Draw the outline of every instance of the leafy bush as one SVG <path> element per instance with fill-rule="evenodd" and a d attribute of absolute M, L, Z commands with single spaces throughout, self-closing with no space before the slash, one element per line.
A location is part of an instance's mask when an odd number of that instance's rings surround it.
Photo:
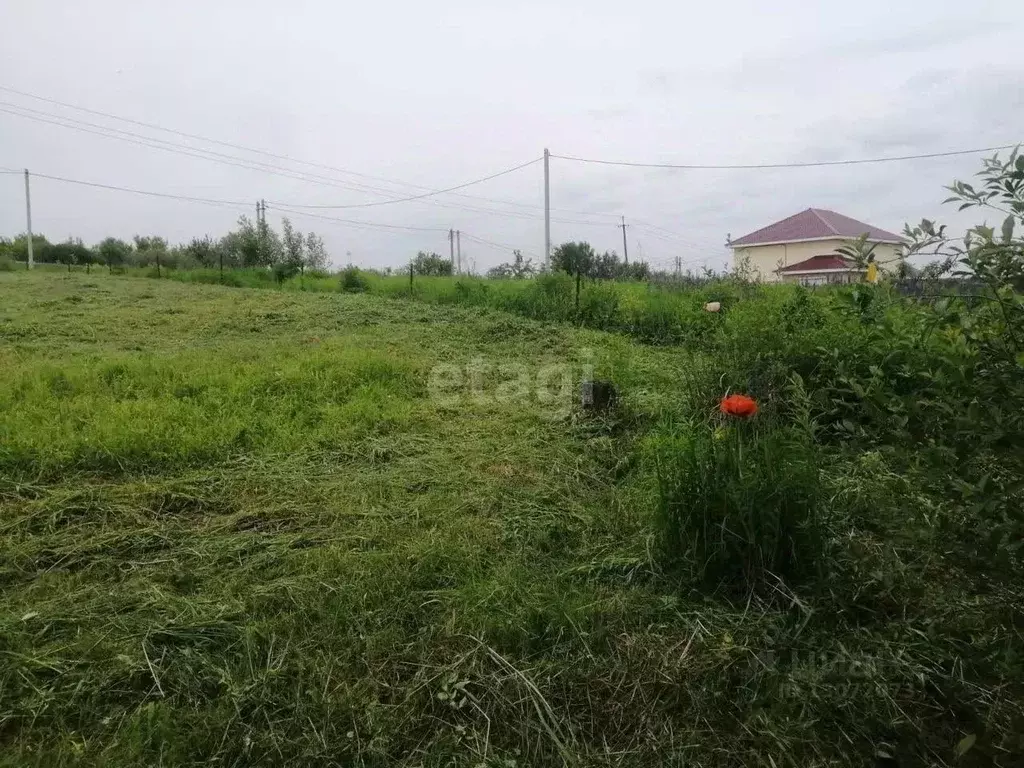
<path fill-rule="evenodd" d="M 369 288 L 369 284 L 365 277 L 361 274 L 359 269 L 354 266 L 348 266 L 342 273 L 340 284 L 340 291 L 348 293 L 357 293 L 366 292 Z"/>
<path fill-rule="evenodd" d="M 13 271 L 15 268 L 15 264 L 13 260 L 8 256 L 4 255 L 0 255 L 0 272 L 5 271 Z"/>
<path fill-rule="evenodd" d="M 452 276 L 453 268 L 451 260 L 443 257 L 436 253 L 419 251 L 412 264 L 415 274 L 426 276 Z"/>
<path fill-rule="evenodd" d="M 789 581 L 803 579 L 817 573 L 822 566 L 824 538 L 819 510 L 819 482 L 815 451 L 808 435 L 796 429 L 766 426 L 758 423 L 724 423 L 715 428 L 707 424 L 690 425 L 685 432 L 660 439 L 655 450 L 659 490 L 658 526 L 665 561 L 707 586 L 749 591 L 767 587 L 775 577 Z"/>
<path fill-rule="evenodd" d="M 273 275 L 274 279 L 279 285 L 299 274 L 300 270 L 300 264 L 292 261 L 279 261 L 273 265 Z"/>
<path fill-rule="evenodd" d="M 487 277 L 490 279 L 524 279 L 534 276 L 537 270 L 533 265 L 532 259 L 525 258 L 519 250 L 514 250 L 514 262 L 503 263 L 487 271 Z"/>

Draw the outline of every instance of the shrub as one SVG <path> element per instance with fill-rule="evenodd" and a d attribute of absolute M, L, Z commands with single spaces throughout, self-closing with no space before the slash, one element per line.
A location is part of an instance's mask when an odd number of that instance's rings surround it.
<path fill-rule="evenodd" d="M 0 272 L 9 271 L 13 271 L 15 267 L 14 261 L 8 256 L 4 255 L 0 255 Z"/>
<path fill-rule="evenodd" d="M 366 292 L 369 288 L 369 284 L 365 277 L 361 274 L 358 268 L 354 266 L 349 266 L 342 272 L 340 284 L 340 291 L 348 293 L 357 293 Z"/>
<path fill-rule="evenodd" d="M 273 269 L 274 280 L 280 285 L 299 274 L 300 269 L 300 265 L 294 262 L 288 261 L 281 261 L 274 264 Z"/>
<path fill-rule="evenodd" d="M 658 522 L 663 556 L 670 567 L 683 569 L 692 579 L 706 586 L 748 591 L 771 585 L 772 577 L 795 582 L 816 574 L 822 564 L 824 541 L 819 513 L 819 480 L 813 443 L 802 430 L 766 427 L 755 419 L 748 423 L 732 421 L 715 427 L 708 424 L 693 425 L 686 435 L 670 435 L 658 442 L 655 454 L 659 486 Z"/>

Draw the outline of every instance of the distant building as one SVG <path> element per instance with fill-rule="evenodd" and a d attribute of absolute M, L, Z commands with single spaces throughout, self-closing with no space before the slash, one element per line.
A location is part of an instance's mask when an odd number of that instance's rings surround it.
<path fill-rule="evenodd" d="M 732 241 L 727 244 L 732 250 L 734 266 L 747 261 L 759 280 L 766 282 L 797 282 L 809 285 L 860 281 L 865 273 L 850 259 L 838 253 L 839 248 L 866 234 L 870 244 L 877 244 L 873 252 L 877 263 L 885 265 L 896 260 L 904 242 L 900 236 L 835 212 L 823 209 L 810 208 Z"/>

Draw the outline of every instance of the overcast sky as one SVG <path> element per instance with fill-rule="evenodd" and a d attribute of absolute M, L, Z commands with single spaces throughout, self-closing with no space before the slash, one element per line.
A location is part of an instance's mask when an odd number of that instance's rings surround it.
<path fill-rule="evenodd" d="M 545 146 L 554 153 L 602 159 L 705 164 L 820 161 L 923 153 L 1006 144 L 1024 139 L 1024 68 L 1019 50 L 1024 23 L 1018 0 L 976 2 L 864 0 L 850 4 L 803 1 L 697 3 L 588 0 L 339 3 L 326 0 L 121 1 L 11 0 L 0 4 L 0 85 L 104 112 L 332 167 L 300 166 L 90 115 L 0 90 L 0 110 L 31 109 L 41 119 L 69 118 L 276 166 L 304 179 L 210 161 L 0 112 L 0 167 L 171 194 L 245 202 L 245 207 L 217 206 L 146 197 L 37 179 L 33 183 L 34 229 L 53 239 L 159 234 L 176 243 L 200 234 L 222 235 L 262 197 L 269 201 L 271 224 L 280 221 L 277 205 L 358 205 L 449 187 L 540 157 Z M 630 255 L 666 267 L 678 255 L 692 266 L 725 264 L 724 242 L 808 207 L 825 207 L 894 231 L 925 216 L 964 225 L 972 220 L 941 204 L 944 184 L 975 172 L 978 155 L 873 165 L 805 169 L 686 171 L 625 168 L 551 160 L 552 240 L 587 239 L 598 249 L 623 249 L 616 216 L 626 216 Z M 509 259 L 513 247 L 535 256 L 543 253 L 542 168 L 540 163 L 462 191 L 416 202 L 320 211 L 319 215 L 443 231 L 383 230 L 293 216 L 297 228 L 321 232 L 336 264 L 401 265 L 420 249 L 447 252 L 447 228 L 462 229 L 464 258 L 480 270 Z M 21 177 L 0 174 L 0 235 L 12 236 L 25 229 Z"/>

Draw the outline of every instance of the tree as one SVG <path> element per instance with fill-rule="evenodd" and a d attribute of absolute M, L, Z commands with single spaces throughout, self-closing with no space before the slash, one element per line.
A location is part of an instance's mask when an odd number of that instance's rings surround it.
<path fill-rule="evenodd" d="M 187 261 L 207 268 L 219 266 L 219 260 L 218 245 L 208 235 L 201 238 L 193 238 L 188 245 L 181 247 L 182 258 Z"/>
<path fill-rule="evenodd" d="M 102 263 L 105 263 L 112 272 L 114 267 L 123 267 L 133 255 L 133 245 L 117 238 L 107 237 L 96 247 L 96 251 Z"/>
<path fill-rule="evenodd" d="M 610 252 L 606 252 L 600 255 L 595 255 L 592 264 L 591 272 L 590 276 L 595 279 L 605 279 L 609 280 L 621 278 L 623 270 L 623 265 L 614 251 Z"/>
<path fill-rule="evenodd" d="M 428 276 L 448 276 L 452 275 L 452 265 L 450 260 L 441 256 L 436 253 L 419 251 L 413 262 L 413 269 L 416 274 Z"/>
<path fill-rule="evenodd" d="M 944 400 L 940 427 L 956 441 L 958 458 L 955 486 L 969 507 L 956 523 L 956 535 L 987 554 L 1013 561 L 1021 558 L 1020 542 L 1024 539 L 1024 520 L 1019 513 L 1020 478 L 1024 473 L 1024 288 L 1024 159 L 1016 148 L 1004 162 L 997 154 L 985 161 L 974 185 L 956 180 L 948 189 L 952 194 L 945 202 L 959 203 L 959 210 L 981 208 L 997 214 L 1002 223 L 994 227 L 984 223 L 971 227 L 959 238 L 948 235 L 945 227 L 928 220 L 904 229 L 908 255 L 927 255 L 941 260 L 929 272 L 971 282 L 982 290 L 965 299 L 943 290 L 929 308 L 934 314 L 928 327 L 941 329 L 941 358 L 930 361 L 929 371 L 944 371 L 935 378 L 959 390 L 960 400 Z M 934 402 L 927 394 L 915 392 L 915 397 Z"/>
<path fill-rule="evenodd" d="M 66 242 L 52 245 L 49 252 L 53 262 L 67 265 L 69 273 L 73 265 L 80 264 L 88 266 L 92 261 L 92 251 L 79 239 L 69 238 Z"/>
<path fill-rule="evenodd" d="M 959 202 L 959 209 L 986 208 L 1005 217 L 998 229 L 982 224 L 969 228 L 960 239 L 947 235 L 945 227 L 925 219 L 916 227 L 905 226 L 904 237 L 908 240 L 907 255 L 927 255 L 941 259 L 922 270 L 935 279 L 948 273 L 954 278 L 976 282 L 983 286 L 982 301 L 959 304 L 947 298 L 935 303 L 934 308 L 943 320 L 958 331 L 963 349 L 973 356 L 963 370 L 964 380 L 973 382 L 972 398 L 997 404 L 991 411 L 999 427 L 989 434 L 1014 435 L 1024 440 L 1024 408 L 1012 408 L 1013 402 L 1024 402 L 1024 304 L 1024 239 L 1019 228 L 1024 226 L 1024 158 L 1016 148 L 1004 162 L 997 155 L 985 160 L 978 187 L 958 180 L 946 188 L 953 193 L 945 202 Z"/>
<path fill-rule="evenodd" d="M 51 247 L 50 252 L 53 262 L 66 265 L 70 273 L 74 260 L 74 251 L 70 240 L 65 242 L 55 244 Z"/>
<path fill-rule="evenodd" d="M 242 267 L 246 262 L 246 254 L 249 243 L 241 231 L 234 231 L 226 234 L 217 242 L 218 260 L 218 266 L 222 257 L 224 266 L 235 267 Z M 255 238 L 252 238 L 253 253 L 255 253 Z"/>
<path fill-rule="evenodd" d="M 309 232 L 306 237 L 305 246 L 305 250 L 306 266 L 312 271 L 326 271 L 330 265 L 330 259 L 325 247 L 324 243 L 321 237 L 313 232 Z"/>
<path fill-rule="evenodd" d="M 283 248 L 279 237 L 273 229 L 261 222 L 254 224 L 248 217 L 243 215 L 238 220 L 238 228 L 224 237 L 221 242 L 227 253 L 231 253 L 231 258 L 225 258 L 225 264 L 230 262 L 234 265 L 245 267 L 268 267 L 279 261 Z"/>
<path fill-rule="evenodd" d="M 557 247 L 552 253 L 551 264 L 552 271 L 559 271 L 574 275 L 578 274 L 593 279 L 625 279 L 645 281 L 651 276 L 649 266 L 641 261 L 628 264 L 622 261 L 614 251 L 597 254 L 588 242 L 568 242 Z"/>
<path fill-rule="evenodd" d="M 270 267 L 284 260 L 284 248 L 280 237 L 272 227 L 266 223 L 264 216 L 256 224 L 258 260 L 254 266 Z"/>
<path fill-rule="evenodd" d="M 135 235 L 133 240 L 136 250 L 140 252 L 151 251 L 161 251 L 166 252 L 168 249 L 168 244 L 165 238 L 158 236 L 145 236 Z"/>
<path fill-rule="evenodd" d="M 620 274 L 620 279 L 634 280 L 644 282 L 650 279 L 651 273 L 649 265 L 645 262 L 636 261 L 624 266 Z"/>
<path fill-rule="evenodd" d="M 76 238 L 74 242 L 75 254 L 75 260 L 77 264 L 85 266 L 88 274 L 91 270 L 91 265 L 96 262 L 96 255 L 93 249 L 85 245 L 81 238 Z"/>
<path fill-rule="evenodd" d="M 33 260 L 42 263 L 49 263 L 54 261 L 51 251 L 52 245 L 45 236 L 38 234 L 33 234 Z M 17 235 L 11 243 L 9 253 L 12 258 L 17 261 L 27 262 L 28 254 L 28 239 L 26 234 Z"/>
<path fill-rule="evenodd" d="M 304 255 L 305 243 L 302 233 L 294 229 L 289 219 L 285 217 L 282 221 L 282 235 L 283 261 L 288 267 L 290 271 L 304 272 L 306 264 Z"/>
<path fill-rule="evenodd" d="M 553 271 L 560 271 L 573 275 L 580 274 L 584 276 L 589 276 L 593 267 L 596 255 L 591 245 L 585 242 L 566 242 L 554 249 L 551 258 L 551 267 Z"/>
<path fill-rule="evenodd" d="M 135 252 L 132 260 L 136 266 L 144 267 L 159 263 L 167 264 L 168 260 L 168 245 L 165 238 L 158 236 L 142 236 L 136 235 L 133 239 L 135 247 Z"/>
<path fill-rule="evenodd" d="M 488 271 L 487 275 L 489 278 L 502 279 L 524 279 L 532 276 L 536 274 L 536 269 L 533 265 L 531 259 L 525 259 L 520 250 L 513 250 L 514 261 L 510 263 L 504 263 L 497 266 Z"/>

